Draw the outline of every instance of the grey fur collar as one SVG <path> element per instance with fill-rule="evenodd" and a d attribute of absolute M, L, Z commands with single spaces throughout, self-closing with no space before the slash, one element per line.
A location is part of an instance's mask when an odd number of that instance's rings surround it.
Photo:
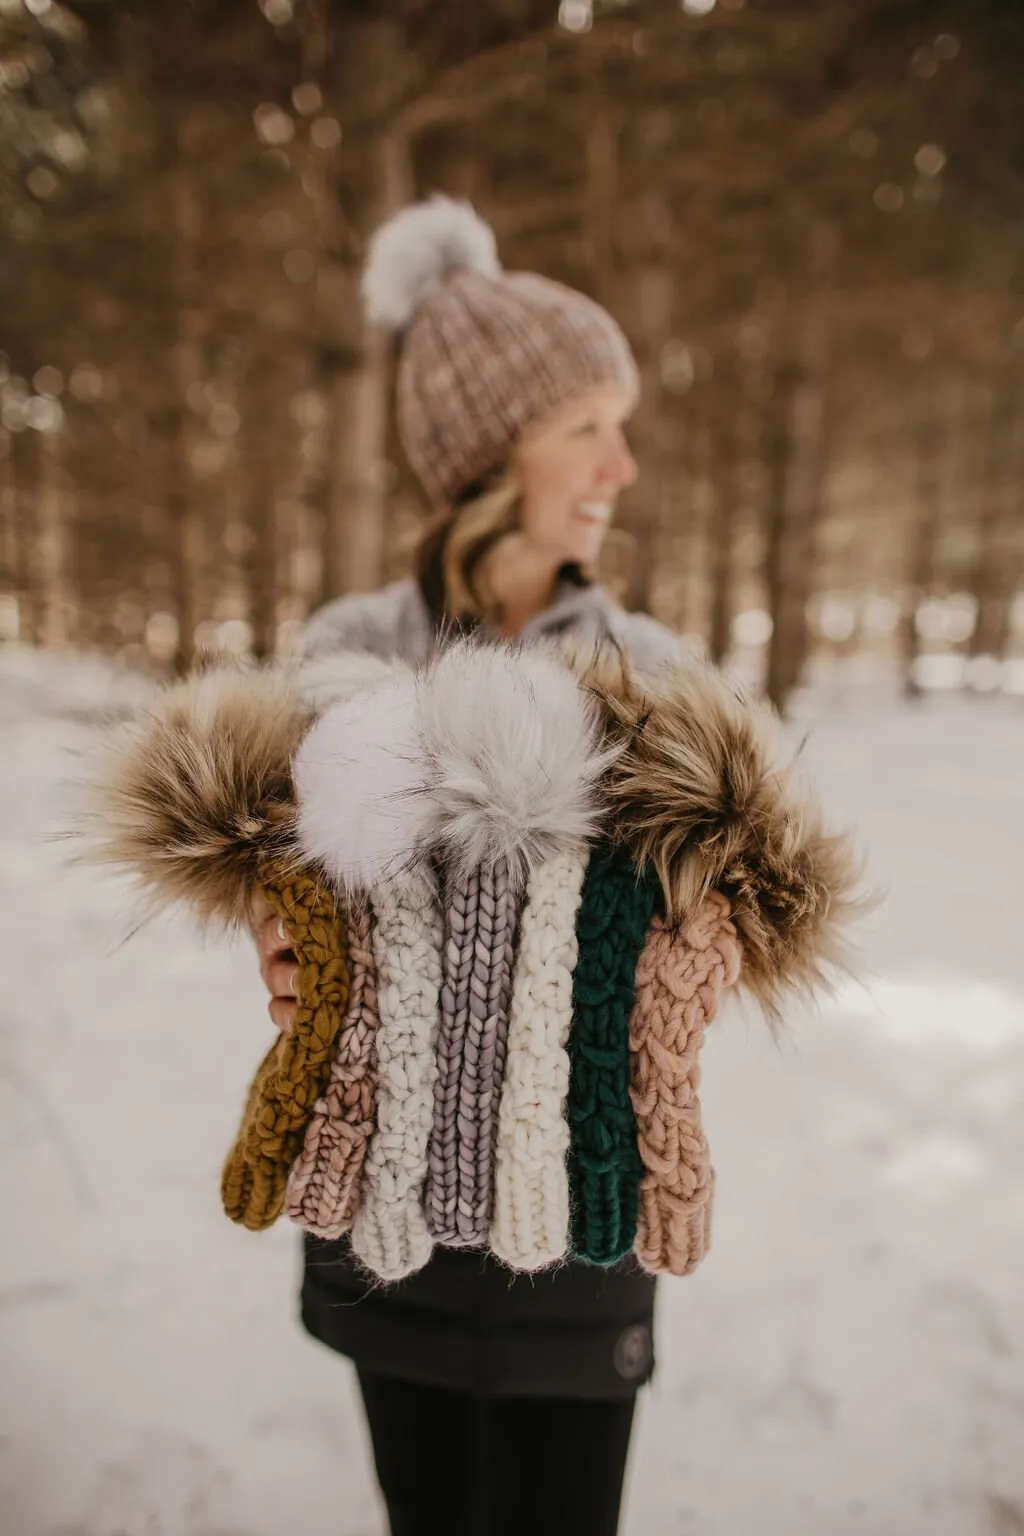
<path fill-rule="evenodd" d="M 325 605 L 309 620 L 303 646 L 305 658 L 316 659 L 344 650 L 369 652 L 385 659 L 398 659 L 418 666 L 428 661 L 436 648 L 437 638 L 432 620 L 416 581 L 403 579 L 373 593 L 352 594 Z M 637 668 L 647 669 L 683 659 L 686 651 L 680 638 L 646 614 L 627 613 L 615 605 L 599 583 L 581 588 L 568 581 L 561 583 L 550 606 L 527 624 L 520 638 L 523 644 L 570 634 L 584 645 L 610 641 L 627 650 Z M 496 638 L 485 625 L 479 637 L 485 640 Z"/>

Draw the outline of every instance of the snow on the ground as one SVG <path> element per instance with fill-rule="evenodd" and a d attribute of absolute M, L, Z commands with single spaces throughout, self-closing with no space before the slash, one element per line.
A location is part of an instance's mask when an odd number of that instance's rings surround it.
<path fill-rule="evenodd" d="M 929 703 L 915 713 L 880 705 L 810 718 L 806 755 L 832 808 L 857 821 L 889 899 L 866 926 L 864 978 L 774 1042 L 757 1018 L 730 1010 L 705 1049 L 704 1112 L 718 1171 L 715 1249 L 695 1277 L 661 1284 L 658 1376 L 642 1400 L 624 1530 L 636 1536 L 1017 1536 L 1024 1531 L 1024 954 L 1019 874 L 1024 853 L 1024 712 L 1015 701 Z M 98 713 L 138 691 L 100 666 L 0 653 L 0 1175 L 0 1533 L 29 1536 L 379 1536 L 383 1529 L 348 1365 L 303 1336 L 295 1320 L 299 1240 L 286 1223 L 261 1236 L 235 1229 L 219 1211 L 218 1172 L 248 1078 L 271 1033 L 251 951 L 199 938 L 183 918 L 126 937 L 133 919 L 123 887 L 66 864 L 67 847 L 51 841 Z"/>

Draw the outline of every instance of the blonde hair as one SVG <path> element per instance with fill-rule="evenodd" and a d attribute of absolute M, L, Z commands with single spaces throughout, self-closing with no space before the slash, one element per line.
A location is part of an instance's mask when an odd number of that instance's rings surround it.
<path fill-rule="evenodd" d="M 500 542 L 518 529 L 522 494 L 514 464 L 504 464 L 483 482 L 471 487 L 458 502 L 436 514 L 427 525 L 419 542 L 416 562 L 419 584 L 436 622 L 478 623 L 482 621 L 498 625 L 502 618 L 501 607 L 485 578 L 485 558 Z M 584 586 L 596 579 L 596 570 L 568 564 L 562 574 Z"/>

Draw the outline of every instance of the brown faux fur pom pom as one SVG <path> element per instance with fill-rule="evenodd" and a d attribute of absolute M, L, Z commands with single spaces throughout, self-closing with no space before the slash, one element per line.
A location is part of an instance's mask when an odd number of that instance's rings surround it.
<path fill-rule="evenodd" d="M 622 746 L 604 781 L 615 835 L 629 845 L 639 865 L 653 867 L 658 873 L 669 920 L 680 924 L 695 914 L 710 891 L 719 890 L 729 901 L 745 955 L 741 982 L 756 996 L 771 1019 L 777 1017 L 782 996 L 792 990 L 808 992 L 828 984 L 831 971 L 846 968 L 844 929 L 870 902 L 860 890 L 862 867 L 848 834 L 828 830 L 814 793 L 800 781 L 794 766 L 778 763 L 778 718 L 769 705 L 744 701 L 718 672 L 696 660 L 642 675 L 632 670 L 626 657 L 612 646 L 595 650 L 569 649 L 570 662 L 601 707 L 608 744 Z"/>
<path fill-rule="evenodd" d="M 156 907 L 177 901 L 187 903 L 200 918 L 232 924 L 247 922 L 251 899 L 267 864 L 295 863 L 295 818 L 291 761 L 313 715 L 285 673 L 222 668 L 192 677 L 167 689 L 131 723 L 116 730 L 102 749 L 86 790 L 84 858 L 131 872 Z"/>

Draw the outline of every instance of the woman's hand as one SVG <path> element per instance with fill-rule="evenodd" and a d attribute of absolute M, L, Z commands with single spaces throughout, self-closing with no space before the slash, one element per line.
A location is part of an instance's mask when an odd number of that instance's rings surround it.
<path fill-rule="evenodd" d="M 298 967 L 293 949 L 280 919 L 270 911 L 269 906 L 263 906 L 254 914 L 253 931 L 259 955 L 261 977 L 270 994 L 268 1009 L 273 1022 L 283 1033 L 290 1033 L 293 1024 L 296 1005 L 294 984 L 297 979 Z"/>

